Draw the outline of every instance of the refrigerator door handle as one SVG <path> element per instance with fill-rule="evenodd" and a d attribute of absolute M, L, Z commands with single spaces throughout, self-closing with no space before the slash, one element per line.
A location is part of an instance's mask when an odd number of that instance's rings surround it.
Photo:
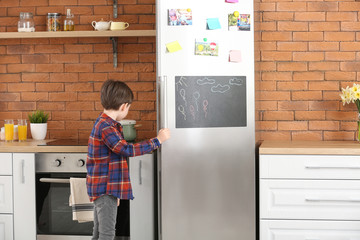
<path fill-rule="evenodd" d="M 158 118 L 160 122 L 159 124 L 159 128 L 167 128 L 167 76 L 159 76 L 158 92 L 159 94 L 158 98 L 159 100 L 159 114 Z"/>

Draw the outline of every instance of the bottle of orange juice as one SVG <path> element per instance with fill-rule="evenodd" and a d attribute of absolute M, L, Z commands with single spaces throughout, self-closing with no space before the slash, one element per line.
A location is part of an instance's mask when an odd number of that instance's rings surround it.
<path fill-rule="evenodd" d="M 7 142 L 11 142 L 13 141 L 14 133 L 14 121 L 12 120 L 7 119 L 6 121 L 5 119 L 5 125 L 4 123 L 5 131 L 5 141 Z"/>

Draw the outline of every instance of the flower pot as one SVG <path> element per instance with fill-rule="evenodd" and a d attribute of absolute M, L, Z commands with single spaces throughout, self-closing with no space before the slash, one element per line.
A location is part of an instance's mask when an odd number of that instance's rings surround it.
<path fill-rule="evenodd" d="M 47 130 L 47 123 L 30 123 L 30 127 L 32 138 L 35 140 L 44 140 L 46 136 Z"/>

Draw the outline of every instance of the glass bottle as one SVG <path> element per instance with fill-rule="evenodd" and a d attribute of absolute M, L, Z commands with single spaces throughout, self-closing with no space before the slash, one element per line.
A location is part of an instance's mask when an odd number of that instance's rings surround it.
<path fill-rule="evenodd" d="M 20 12 L 20 15 L 18 23 L 18 32 L 35 32 L 35 26 L 33 18 L 33 14 L 29 12 Z"/>
<path fill-rule="evenodd" d="M 71 14 L 71 9 L 67 9 L 67 13 L 66 17 L 64 21 L 64 31 L 74 31 L 74 22 L 73 20 L 74 16 L 75 15 Z"/>
<path fill-rule="evenodd" d="M 47 31 L 61 31 L 60 24 L 60 20 L 61 14 L 59 13 L 48 13 L 47 18 Z"/>

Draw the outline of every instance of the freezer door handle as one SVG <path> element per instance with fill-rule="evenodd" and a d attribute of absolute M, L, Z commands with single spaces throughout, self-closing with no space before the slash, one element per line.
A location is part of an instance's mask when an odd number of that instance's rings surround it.
<path fill-rule="evenodd" d="M 163 128 L 167 128 L 167 76 L 160 76 L 158 81 L 159 81 L 158 87 L 158 91 L 159 95 L 158 94 L 159 110 L 159 114 L 158 118 L 160 123 L 159 124 L 160 129 Z"/>

